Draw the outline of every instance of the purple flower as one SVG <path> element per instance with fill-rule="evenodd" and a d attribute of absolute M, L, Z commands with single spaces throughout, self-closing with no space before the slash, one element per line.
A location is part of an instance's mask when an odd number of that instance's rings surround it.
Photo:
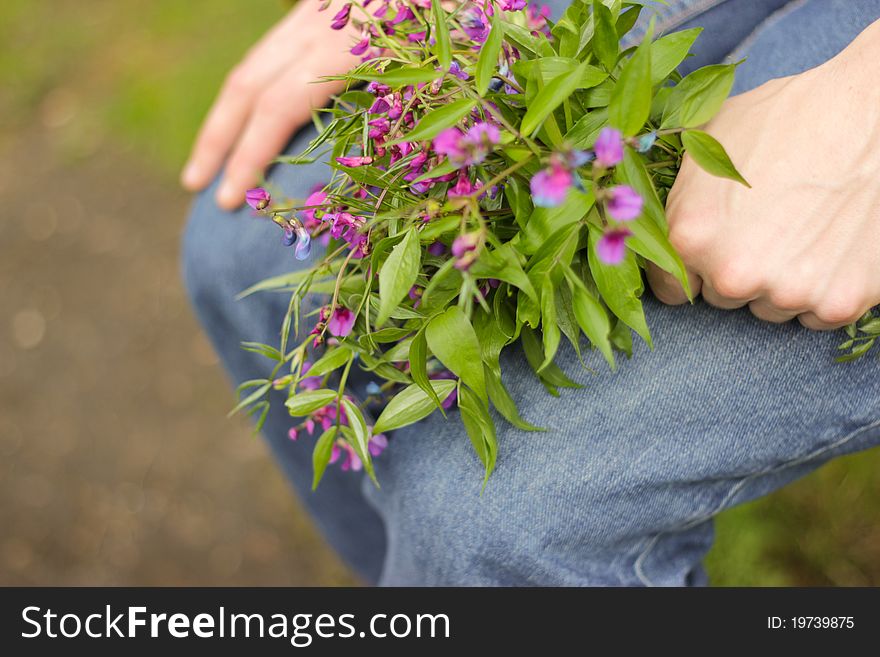
<path fill-rule="evenodd" d="M 383 434 L 378 434 L 370 437 L 368 444 L 368 449 L 371 456 L 376 457 L 380 455 L 388 446 L 388 442 L 387 437 Z M 369 427 L 370 431 L 372 431 L 372 427 Z"/>
<path fill-rule="evenodd" d="M 534 204 L 539 207 L 554 207 L 563 203 L 569 190 L 573 183 L 572 173 L 567 169 L 559 165 L 554 165 L 535 174 L 531 180 L 530 187 Z"/>
<path fill-rule="evenodd" d="M 315 390 L 321 388 L 322 382 L 321 384 L 322 378 L 319 376 L 313 376 L 311 377 L 305 377 L 300 380 L 299 387 L 305 390 Z M 303 376 L 311 369 L 312 363 L 309 361 L 304 361 L 300 376 Z"/>
<path fill-rule="evenodd" d="M 393 99 L 393 95 L 390 94 L 378 97 L 373 103 L 368 112 L 372 114 L 382 114 L 389 111 L 392 105 Z"/>
<path fill-rule="evenodd" d="M 602 262 L 606 264 L 613 265 L 619 264 L 624 258 L 626 250 L 625 243 L 625 239 L 633 233 L 627 229 L 613 229 L 606 232 L 599 240 L 596 246 L 597 255 Z"/>
<path fill-rule="evenodd" d="M 327 323 L 327 327 L 331 334 L 338 337 L 344 337 L 350 334 L 354 325 L 356 317 L 352 311 L 346 308 L 340 306 L 335 308 Z"/>
<path fill-rule="evenodd" d="M 368 156 L 346 156 L 342 157 L 337 157 L 336 160 L 339 164 L 349 167 L 357 167 L 371 164 L 373 162 L 373 158 Z"/>
<path fill-rule="evenodd" d="M 451 64 L 448 72 L 452 75 L 456 77 L 461 80 L 466 80 L 470 77 L 466 72 L 461 69 L 461 67 L 457 61 L 453 61 Z"/>
<path fill-rule="evenodd" d="M 612 187 L 608 192 L 609 196 L 607 204 L 607 209 L 610 216 L 619 221 L 630 221 L 638 217 L 641 212 L 643 204 L 642 198 L 632 187 L 625 185 Z"/>
<path fill-rule="evenodd" d="M 485 42 L 490 30 L 489 22 L 486 16 L 479 7 L 472 7 L 460 13 L 459 18 L 463 30 L 468 37 L 478 44 Z"/>
<path fill-rule="evenodd" d="M 294 244 L 296 240 L 296 235 L 294 231 L 293 227 L 288 225 L 283 228 L 282 240 L 282 244 L 288 247 Z"/>
<path fill-rule="evenodd" d="M 362 55 L 369 48 L 370 44 L 370 37 L 366 36 L 354 46 L 350 50 L 351 55 Z"/>
<path fill-rule="evenodd" d="M 448 370 L 441 370 L 441 371 L 430 374 L 428 378 L 435 380 L 456 380 L 457 377 Z M 457 390 L 453 388 L 452 392 L 443 400 L 441 404 L 445 410 L 449 409 L 457 402 Z"/>
<path fill-rule="evenodd" d="M 446 247 L 444 243 L 439 241 L 435 241 L 429 246 L 427 250 L 429 254 L 436 256 L 440 256 L 446 253 Z"/>
<path fill-rule="evenodd" d="M 257 187 L 246 191 L 245 198 L 248 205 L 254 209 L 260 211 L 264 210 L 271 203 L 271 196 L 265 189 Z"/>
<path fill-rule="evenodd" d="M 372 139 L 383 136 L 390 131 L 390 122 L 388 118 L 380 117 L 380 118 L 369 121 L 368 124 L 370 128 L 368 136 Z"/>
<path fill-rule="evenodd" d="M 617 130 L 606 126 L 600 133 L 594 146 L 596 157 L 595 161 L 598 166 L 605 167 L 610 167 L 619 163 L 623 158 L 623 142 L 621 133 Z"/>
<path fill-rule="evenodd" d="M 309 257 L 311 249 L 311 238 L 309 232 L 302 224 L 297 221 L 295 229 L 297 243 L 294 251 L 294 255 L 297 260 L 305 260 Z"/>
<path fill-rule="evenodd" d="M 338 30 L 345 28 L 349 21 L 352 3 L 347 3 L 342 8 L 333 18 L 331 25 L 331 29 Z"/>
<path fill-rule="evenodd" d="M 499 7 L 504 11 L 519 11 L 525 8 L 527 4 L 527 0 L 500 0 Z"/>

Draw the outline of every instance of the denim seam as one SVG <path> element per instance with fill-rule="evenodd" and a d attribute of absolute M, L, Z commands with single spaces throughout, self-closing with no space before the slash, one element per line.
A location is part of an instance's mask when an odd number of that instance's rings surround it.
<path fill-rule="evenodd" d="M 708 520 L 727 508 L 738 493 L 749 483 L 761 477 L 779 472 L 791 467 L 797 466 L 815 459 L 828 452 L 844 445 L 856 437 L 864 433 L 880 427 L 880 420 L 876 420 L 854 430 L 841 438 L 827 445 L 785 462 L 772 466 L 743 478 L 734 484 L 718 505 L 710 513 L 703 512 L 690 518 L 674 528 L 665 530 L 656 534 L 649 540 L 648 544 L 636 560 L 634 566 L 635 573 L 641 582 L 646 586 L 656 586 L 644 572 L 644 563 L 658 541 L 665 535 L 683 531 Z"/>
<path fill-rule="evenodd" d="M 730 53 L 725 58 L 726 61 L 736 61 L 744 57 L 743 53 L 749 50 L 764 28 L 775 24 L 792 12 L 796 11 L 806 4 L 808 0 L 793 0 L 780 8 L 775 12 L 759 23 L 751 33 Z"/>

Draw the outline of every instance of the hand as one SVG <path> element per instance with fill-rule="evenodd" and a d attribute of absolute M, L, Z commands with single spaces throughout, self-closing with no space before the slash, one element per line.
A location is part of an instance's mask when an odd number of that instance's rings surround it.
<path fill-rule="evenodd" d="M 207 186 L 226 162 L 223 179 L 216 196 L 217 204 L 226 209 L 234 209 L 243 203 L 245 191 L 256 184 L 267 166 L 282 150 L 297 129 L 309 121 L 312 109 L 325 105 L 332 94 L 344 87 L 342 82 L 314 83 L 320 76 L 344 74 L 359 62 L 359 57 L 350 54 L 349 50 L 358 38 L 353 26 L 337 31 L 330 28 L 333 16 L 343 4 L 337 0 L 325 11 L 318 12 L 319 0 L 303 0 L 252 48 L 245 58 L 228 76 L 198 135 L 194 148 L 181 176 L 182 185 L 193 192 Z"/>
<path fill-rule="evenodd" d="M 873 82 L 880 49 L 880 21 L 871 26 L 841 54 L 820 67 L 796 76 L 775 80 L 745 94 L 729 99 L 706 129 L 722 143 L 752 188 L 706 174 L 686 156 L 667 203 L 671 238 L 688 269 L 692 292 L 718 308 L 738 308 L 747 304 L 757 318 L 782 323 L 796 317 L 806 327 L 819 330 L 838 328 L 856 320 L 867 310 L 880 302 L 880 93 Z M 672 276 L 652 266 L 647 278 L 657 298 L 672 305 L 687 301 L 682 289 Z"/>

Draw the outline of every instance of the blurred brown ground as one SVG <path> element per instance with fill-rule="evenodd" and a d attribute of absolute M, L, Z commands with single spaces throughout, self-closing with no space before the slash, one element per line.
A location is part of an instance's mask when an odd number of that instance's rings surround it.
<path fill-rule="evenodd" d="M 178 275 L 178 241 L 188 198 L 152 176 L 130 157 L 105 146 L 88 158 L 66 163 L 54 140 L 52 103 L 43 106 L 40 121 L 0 143 L 0 497 L 0 584 L 305 585 L 352 583 L 352 578 L 311 528 L 258 438 L 250 436 L 245 421 L 224 418 L 232 402 L 230 388 L 188 308 Z"/>

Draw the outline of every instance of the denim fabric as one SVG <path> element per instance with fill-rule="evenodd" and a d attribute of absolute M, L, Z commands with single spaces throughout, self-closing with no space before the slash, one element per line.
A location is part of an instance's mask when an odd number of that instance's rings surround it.
<path fill-rule="evenodd" d="M 538 385 L 518 349 L 506 352 L 502 363 L 506 382 L 526 419 L 549 428 L 547 433 L 525 433 L 498 420 L 500 452 L 496 471 L 481 497 L 481 468 L 455 412 L 446 420 L 438 416 L 393 433 L 389 448 L 375 461 L 381 491 L 363 477 L 331 466 L 317 493 L 310 493 L 312 439 L 291 442 L 285 435 L 291 423 L 279 396 L 263 431 L 275 456 L 330 544 L 368 581 L 389 585 L 689 585 L 706 583 L 700 563 L 713 540 L 712 516 L 727 508 L 769 493 L 835 457 L 880 443 L 880 399 L 876 357 L 843 366 L 831 362 L 841 334 L 809 332 L 794 323 L 774 325 L 757 321 L 746 311 L 721 311 L 698 302 L 694 306 L 666 307 L 647 295 L 644 303 L 656 346 L 654 352 L 637 343 L 634 356 L 611 375 L 596 356 L 587 358 L 598 374 L 584 371 L 569 348 L 561 350 L 560 365 L 586 387 L 552 398 Z M 196 200 L 184 236 L 184 270 L 187 287 L 200 319 L 235 382 L 268 374 L 268 361 L 239 349 L 241 339 L 276 343 L 287 295 L 262 294 L 236 302 L 233 295 L 257 280 L 301 266 L 279 242 L 278 228 L 244 210 L 226 214 L 213 205 L 213 187 Z M 771 78 L 803 71 L 832 57 L 880 14 L 880 0 L 818 0 L 791 2 L 768 19 L 780 2 L 725 1 L 706 10 L 705 18 L 739 36 L 718 52 L 716 39 L 704 39 L 698 56 L 709 62 L 736 48 L 749 59 L 738 71 L 736 90 L 747 90 Z M 306 167 L 279 167 L 270 174 L 273 186 L 301 197 L 326 174 L 319 164 Z M 288 150 L 299 152 L 313 134 L 308 129 L 296 137 Z M 690 16 L 676 3 L 679 17 L 698 24 L 701 17 Z M 753 6 L 762 4 L 767 11 L 756 18 Z M 717 50 L 706 60 L 705 49 Z"/>

